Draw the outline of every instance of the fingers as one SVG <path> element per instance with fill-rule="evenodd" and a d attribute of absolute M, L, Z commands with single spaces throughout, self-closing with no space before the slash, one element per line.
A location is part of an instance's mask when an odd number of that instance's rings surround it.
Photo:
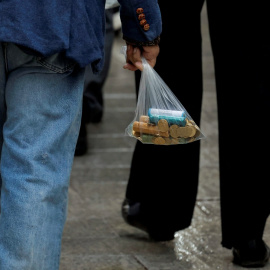
<path fill-rule="evenodd" d="M 138 68 L 132 64 L 127 63 L 122 67 L 125 69 L 127 69 L 131 71 L 135 71 L 139 69 Z"/>
<path fill-rule="evenodd" d="M 132 71 L 134 71 L 138 69 L 143 70 L 143 67 L 141 57 L 141 52 L 139 48 L 131 46 L 132 45 L 127 45 L 126 59 L 126 63 L 123 68 L 128 69 Z"/>
<path fill-rule="evenodd" d="M 143 66 L 141 58 L 143 56 L 147 61 L 152 68 L 155 66 L 157 57 L 160 51 L 160 49 L 158 45 L 152 46 L 144 46 L 140 49 L 136 47 L 130 46 L 132 45 L 127 45 L 126 58 L 126 64 L 122 68 L 127 69 L 133 71 L 139 70 L 143 71 Z"/>
<path fill-rule="evenodd" d="M 143 49 L 143 54 L 142 52 L 143 57 L 147 60 L 151 67 L 154 67 L 155 66 L 157 57 L 160 51 L 160 49 L 158 45 L 154 45 L 156 46 L 144 46 Z"/>

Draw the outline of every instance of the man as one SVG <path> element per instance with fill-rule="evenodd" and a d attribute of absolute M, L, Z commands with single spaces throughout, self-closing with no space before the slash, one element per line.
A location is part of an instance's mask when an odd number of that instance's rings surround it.
<path fill-rule="evenodd" d="M 61 239 L 66 216 L 68 188 L 70 173 L 81 120 L 81 112 L 85 66 L 90 65 L 95 75 L 101 70 L 104 62 L 105 1 L 90 0 L 86 1 L 56 0 L 49 1 L 41 0 L 30 0 L 26 2 L 4 0 L 0 2 L 0 131 L 1 157 L 1 205 L 0 228 L 0 270 L 58 270 L 61 247 Z M 158 43 L 161 30 L 161 18 L 157 0 L 146 0 L 142 2 L 138 0 L 119 0 L 121 7 L 121 13 L 123 37 L 129 44 L 141 46 L 143 54 L 153 66 L 159 51 Z M 133 71 L 141 67 L 141 51 L 130 46 L 126 66 Z M 143 12 L 146 16 L 147 22 L 143 26 L 137 16 Z"/>
<path fill-rule="evenodd" d="M 270 23 L 266 2 L 236 1 L 232 4 L 211 0 L 206 0 L 211 42 L 214 58 L 218 111 L 219 141 L 221 216 L 222 246 L 232 250 L 234 263 L 246 267 L 263 267 L 269 259 L 269 249 L 263 238 L 265 224 L 270 212 L 268 157 L 270 146 L 266 133 L 256 133 L 257 128 L 265 126 L 269 119 L 270 75 L 270 42 L 268 33 Z M 137 141 L 133 156 L 129 178 L 122 210 L 124 218 L 129 224 L 144 230 L 156 241 L 173 240 L 175 232 L 189 227 L 191 223 L 196 199 L 199 175 L 200 140 L 187 145 L 165 146 L 145 145 Z M 170 10 L 167 1 L 159 0 L 163 21 L 163 28 L 160 45 L 161 53 L 155 69 L 185 107 L 199 127 L 200 125 L 203 86 L 202 79 L 202 55 L 200 15 L 204 0 L 181 2 L 180 8 Z M 162 159 L 162 170 L 146 170 L 142 176 L 140 169 L 145 163 L 150 168 L 157 168 L 156 164 L 160 164 L 160 157 L 167 157 Z M 138 71 L 136 81 L 138 90 L 140 76 Z M 174 38 L 178 34 L 180 41 L 175 45 Z M 180 169 L 176 174 L 174 168 Z"/>

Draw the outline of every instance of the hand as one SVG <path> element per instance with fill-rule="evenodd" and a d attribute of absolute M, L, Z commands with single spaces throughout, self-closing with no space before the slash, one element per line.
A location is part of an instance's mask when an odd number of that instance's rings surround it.
<path fill-rule="evenodd" d="M 143 66 L 141 58 L 143 56 L 147 61 L 151 67 L 154 67 L 156 63 L 156 59 L 158 55 L 160 50 L 158 45 L 152 46 L 143 46 L 140 50 L 138 47 L 134 47 L 131 45 L 127 45 L 126 60 L 126 64 L 122 68 L 127 69 L 133 71 L 139 70 L 143 71 Z"/>

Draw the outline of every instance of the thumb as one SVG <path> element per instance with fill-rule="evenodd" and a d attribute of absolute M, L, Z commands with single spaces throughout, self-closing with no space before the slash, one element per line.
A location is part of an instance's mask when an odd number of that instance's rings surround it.
<path fill-rule="evenodd" d="M 140 62 L 138 61 L 133 64 L 141 71 L 143 71 L 143 66 L 142 62 Z"/>

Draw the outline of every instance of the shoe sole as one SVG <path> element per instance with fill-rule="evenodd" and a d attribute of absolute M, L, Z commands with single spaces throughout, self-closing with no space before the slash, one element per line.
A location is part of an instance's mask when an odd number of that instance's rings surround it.
<path fill-rule="evenodd" d="M 263 261 L 247 262 L 243 263 L 241 260 L 236 257 L 234 257 L 233 262 L 234 264 L 239 265 L 243 267 L 250 268 L 259 268 L 263 267 L 268 263 L 269 259 L 269 249 L 268 251 L 268 256 L 266 256 L 266 257 Z"/>
<path fill-rule="evenodd" d="M 233 260 L 233 263 L 240 266 L 248 268 L 259 268 L 263 267 L 267 264 L 268 260 L 264 262 L 257 262 L 243 263 L 237 260 Z"/>

